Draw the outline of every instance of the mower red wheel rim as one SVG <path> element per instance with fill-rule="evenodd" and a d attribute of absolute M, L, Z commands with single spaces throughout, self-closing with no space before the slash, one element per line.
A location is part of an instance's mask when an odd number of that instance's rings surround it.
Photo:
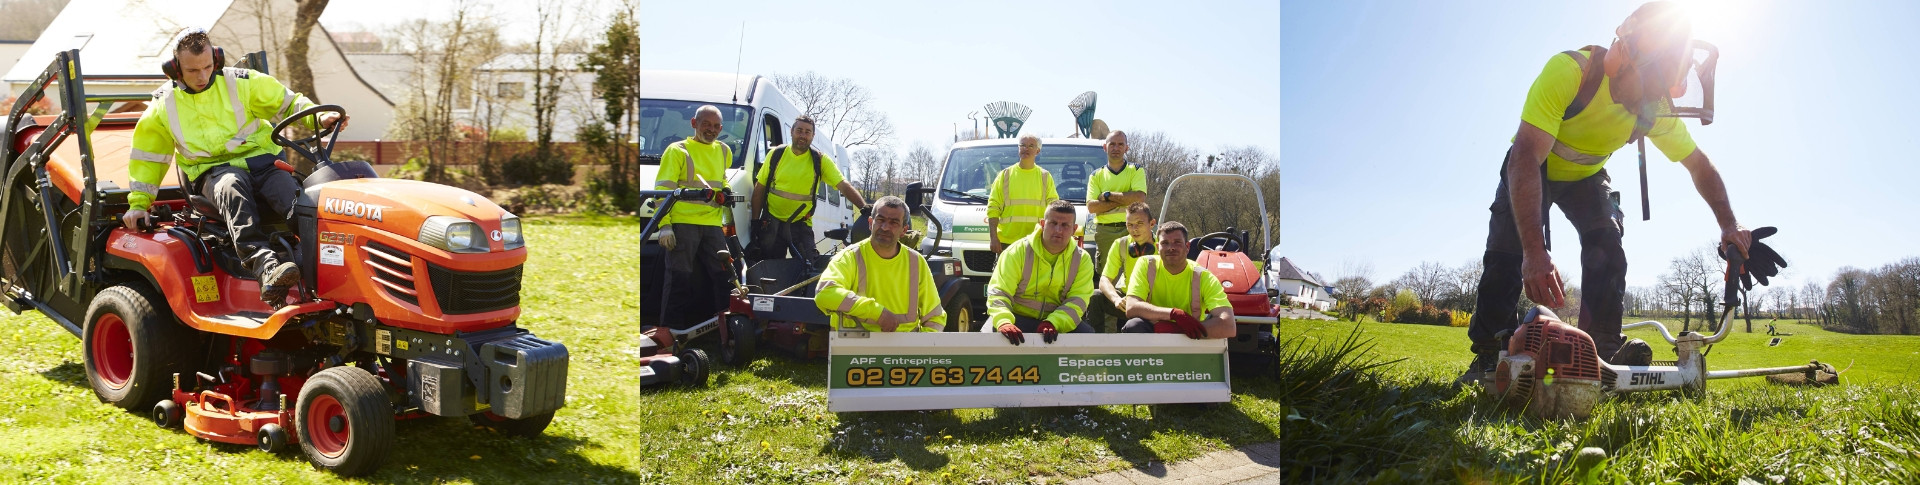
<path fill-rule="evenodd" d="M 94 323 L 91 348 L 95 375 L 114 389 L 120 388 L 126 385 L 131 376 L 133 364 L 133 349 L 130 333 L 124 321 L 116 314 L 108 313 L 103 315 Z"/>
<path fill-rule="evenodd" d="M 315 451 L 330 458 L 337 458 L 344 452 L 351 434 L 351 423 L 345 418 L 346 411 L 343 405 L 331 395 L 317 394 L 308 406 L 307 419 L 302 423 L 310 444 Z M 345 424 L 337 433 L 330 428 L 329 424 L 334 417 L 339 417 Z"/>

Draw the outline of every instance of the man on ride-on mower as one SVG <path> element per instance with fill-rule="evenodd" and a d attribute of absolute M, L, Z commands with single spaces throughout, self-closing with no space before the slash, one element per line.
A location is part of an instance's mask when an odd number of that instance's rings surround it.
<path fill-rule="evenodd" d="M 1732 244 L 1755 264 L 1767 264 L 1771 250 L 1749 252 L 1750 243 L 1762 248 L 1734 217 L 1721 176 L 1673 112 L 1672 98 L 1683 95 L 1693 56 L 1689 22 L 1674 3 L 1653 1 L 1640 7 L 1617 28 L 1611 49 L 1591 46 L 1554 55 L 1532 85 L 1521 114 L 1522 121 L 1507 153 L 1492 206 L 1483 273 L 1477 287 L 1478 300 L 1468 333 L 1476 358 L 1457 382 L 1476 383 L 1495 369 L 1498 352 L 1507 346 L 1497 335 L 1517 327 L 1515 307 L 1522 288 L 1533 302 L 1554 308 L 1564 304 L 1560 277 L 1547 251 L 1543 223 L 1548 203 L 1558 205 L 1577 231 L 1581 242 L 1582 299 L 1579 327 L 1593 338 L 1598 355 L 1616 365 L 1649 365 L 1652 349 L 1639 339 L 1626 341 L 1620 332 L 1627 263 L 1622 246 L 1623 217 L 1604 165 L 1611 153 L 1644 137 L 1689 172 L 1695 187 L 1715 215 L 1722 241 Z"/>
<path fill-rule="evenodd" d="M 1219 278 L 1186 258 L 1188 247 L 1187 228 L 1179 222 L 1167 221 L 1156 229 L 1158 243 L 1157 254 L 1140 257 L 1132 266 L 1131 274 L 1127 278 L 1126 315 L 1131 317 L 1122 328 L 1123 333 L 1180 333 L 1195 339 L 1210 338 L 1230 338 L 1237 335 L 1238 330 L 1231 304 Z"/>
<path fill-rule="evenodd" d="M 261 299 L 276 309 L 284 306 L 288 290 L 300 280 L 300 271 L 291 256 L 271 250 L 259 215 L 260 203 L 284 218 L 290 217 L 301 184 L 289 172 L 278 167 L 282 148 L 270 141 L 270 128 L 286 116 L 314 106 L 313 102 L 265 74 L 248 69 L 225 67 L 224 51 L 212 45 L 204 29 L 190 29 L 175 43 L 174 59 L 162 65 L 171 82 L 159 89 L 135 127 L 128 171 L 132 181 L 128 197 L 129 209 L 121 218 L 128 229 L 141 229 L 169 165 L 177 154 L 183 185 L 213 201 L 219 216 L 228 226 L 234 249 L 261 284 Z M 323 126 L 345 125 L 345 114 L 325 113 L 319 117 Z"/>

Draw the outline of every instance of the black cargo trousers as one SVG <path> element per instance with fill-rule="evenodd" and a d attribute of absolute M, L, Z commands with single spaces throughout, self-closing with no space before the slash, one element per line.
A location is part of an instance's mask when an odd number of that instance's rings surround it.
<path fill-rule="evenodd" d="M 1542 221 L 1548 220 L 1548 206 L 1557 205 L 1579 235 L 1581 246 L 1581 304 L 1578 327 L 1592 336 L 1601 359 L 1609 359 L 1621 344 L 1622 307 L 1627 263 L 1622 245 L 1623 215 L 1619 208 L 1618 194 L 1610 189 L 1610 178 L 1604 169 L 1584 179 L 1564 182 L 1548 181 L 1542 164 Z M 1475 353 L 1493 354 L 1503 349 L 1503 343 L 1494 338 L 1499 332 L 1517 327 L 1520 312 L 1515 308 L 1523 291 L 1522 270 L 1523 255 L 1510 201 L 1506 167 L 1503 162 L 1494 201 L 1490 207 L 1489 233 L 1483 258 L 1484 270 L 1479 281 L 1476 308 L 1470 320 L 1468 335 Z"/>
<path fill-rule="evenodd" d="M 199 178 L 199 193 L 213 202 L 220 217 L 226 223 L 236 253 L 255 274 L 245 276 L 253 277 L 267 268 L 264 263 L 293 261 L 292 255 L 272 253 L 261 215 L 263 209 L 290 221 L 293 205 L 301 190 L 301 184 L 289 173 L 275 166 L 279 156 L 274 154 L 264 154 L 246 158 L 245 168 L 222 164 L 206 171 Z M 270 255 L 274 261 L 263 260 Z"/>

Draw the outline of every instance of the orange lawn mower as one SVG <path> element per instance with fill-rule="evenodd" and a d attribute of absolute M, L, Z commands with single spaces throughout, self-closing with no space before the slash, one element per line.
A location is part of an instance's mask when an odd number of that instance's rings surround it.
<path fill-rule="evenodd" d="M 1250 246 L 1251 232 L 1230 227 L 1220 232 L 1208 233 L 1189 240 L 1187 258 L 1219 279 L 1232 308 L 1237 326 L 1236 335 L 1228 341 L 1229 357 L 1234 366 L 1253 371 L 1252 375 L 1279 376 L 1279 342 L 1275 331 L 1280 310 L 1280 291 L 1272 287 L 1248 254 L 1249 250 L 1259 251 L 1272 247 L 1271 228 L 1265 224 L 1267 217 L 1262 190 L 1256 182 L 1244 175 L 1194 173 L 1178 176 L 1168 185 L 1159 214 L 1166 215 L 1176 187 L 1183 181 L 1191 179 L 1230 182 L 1243 182 L 1252 187 L 1252 193 L 1262 225 L 1262 244 L 1257 248 Z M 1265 267 L 1272 268 L 1274 251 L 1262 251 L 1266 254 Z"/>
<path fill-rule="evenodd" d="M 278 309 L 260 300 L 261 286 L 235 255 L 227 226 L 206 198 L 192 194 L 178 170 L 161 183 L 151 210 L 154 220 L 138 231 L 121 227 L 120 216 L 128 210 L 127 164 L 137 113 L 107 114 L 116 102 L 150 101 L 149 95 L 84 94 L 83 81 L 167 81 L 155 75 L 82 76 L 77 50 L 56 53 L 54 62 L 21 96 L 16 108 L 52 95 L 61 107 L 59 115 L 13 118 L 0 133 L 0 256 L 0 287 L 9 310 L 37 310 L 81 338 L 87 380 L 101 401 L 138 412 L 150 412 L 155 422 L 213 442 L 248 444 L 273 453 L 296 444 L 316 467 L 342 475 L 370 474 L 394 450 L 395 420 L 458 415 L 508 435 L 540 435 L 565 401 L 568 349 L 517 326 L 522 267 L 527 257 L 517 217 L 471 191 L 420 181 L 381 179 L 365 161 L 334 162 L 329 158 L 340 131 L 331 126 L 301 140 L 288 140 L 281 131 L 297 121 L 344 109 L 329 104 L 300 111 L 273 126 L 272 141 L 318 163 L 305 179 L 290 218 L 270 213 L 262 221 L 301 268 L 302 280 Z M 247 64 L 264 71 L 263 54 L 255 53 Z"/>

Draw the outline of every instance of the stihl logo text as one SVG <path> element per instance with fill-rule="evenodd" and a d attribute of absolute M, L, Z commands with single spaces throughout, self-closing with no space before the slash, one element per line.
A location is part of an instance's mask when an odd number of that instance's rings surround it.
<path fill-rule="evenodd" d="M 1664 384 L 1664 375 L 1659 373 L 1634 373 L 1630 379 L 1630 385 L 1660 385 Z"/>

